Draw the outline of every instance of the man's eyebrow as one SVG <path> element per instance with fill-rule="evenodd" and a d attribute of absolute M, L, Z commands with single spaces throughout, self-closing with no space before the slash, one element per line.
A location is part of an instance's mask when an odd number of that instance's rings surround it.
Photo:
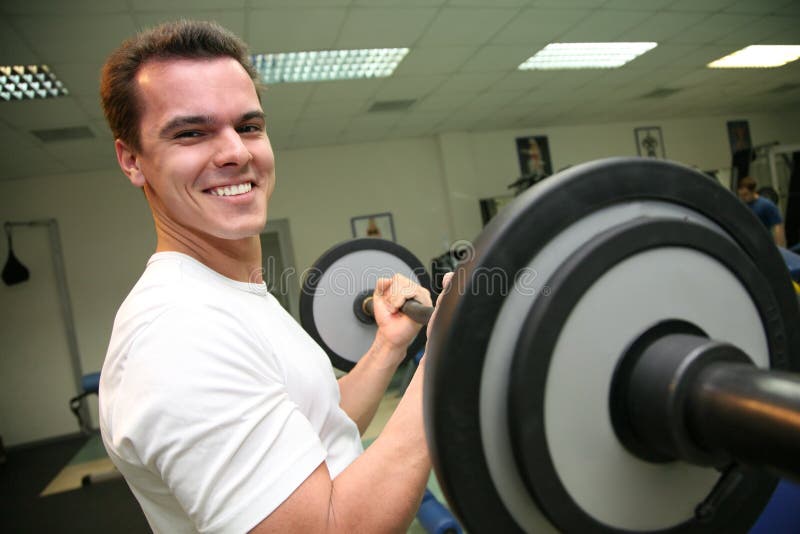
<path fill-rule="evenodd" d="M 160 130 L 160 135 L 165 136 L 177 129 L 188 126 L 207 126 L 212 124 L 215 122 L 213 118 L 209 116 L 197 115 L 191 116 L 179 116 L 172 119 Z"/>
<path fill-rule="evenodd" d="M 263 111 L 259 110 L 255 110 L 246 113 L 241 117 L 240 122 L 244 122 L 249 120 L 258 119 L 264 122 L 265 118 L 265 115 Z"/>
<path fill-rule="evenodd" d="M 190 116 L 179 116 L 170 120 L 160 131 L 160 136 L 167 136 L 173 131 L 186 126 L 211 126 L 217 122 L 213 117 L 204 115 L 192 115 Z M 243 122 L 255 119 L 265 121 L 265 115 L 263 111 L 259 110 L 254 110 L 243 114 L 238 121 Z"/>

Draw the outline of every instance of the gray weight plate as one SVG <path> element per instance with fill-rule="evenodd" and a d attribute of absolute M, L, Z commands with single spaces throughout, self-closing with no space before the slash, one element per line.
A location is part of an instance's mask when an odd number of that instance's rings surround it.
<path fill-rule="evenodd" d="M 377 328 L 375 324 L 366 324 L 355 317 L 353 310 L 354 298 L 364 291 L 374 289 L 378 278 L 387 278 L 399 273 L 429 289 L 429 277 L 420 261 L 405 248 L 390 241 L 366 238 L 349 241 L 333 247 L 320 257 L 308 272 L 304 280 L 300 301 L 301 323 L 306 330 L 325 350 L 335 367 L 348 372 L 367 351 L 373 342 Z M 413 354 L 419 348 L 420 342 L 415 342 L 408 351 Z"/>
<path fill-rule="evenodd" d="M 541 512 L 525 487 L 513 457 L 509 435 L 506 393 L 509 389 L 510 369 L 516 342 L 520 337 L 526 315 L 537 298 L 548 298 L 546 283 L 565 259 L 594 237 L 611 227 L 643 217 L 694 221 L 724 235 L 719 227 L 707 218 L 684 207 L 666 202 L 642 200 L 630 202 L 605 208 L 584 217 L 552 239 L 524 270 L 528 275 L 517 277 L 514 288 L 505 299 L 492 332 L 483 369 L 480 396 L 480 428 L 488 466 L 502 500 L 518 524 L 528 531 L 538 531 L 542 526 Z M 581 376 L 597 377 L 590 373 Z"/>

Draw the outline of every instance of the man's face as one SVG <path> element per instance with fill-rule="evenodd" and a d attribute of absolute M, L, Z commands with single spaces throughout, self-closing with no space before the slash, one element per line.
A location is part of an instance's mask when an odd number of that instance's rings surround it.
<path fill-rule="evenodd" d="M 745 177 L 740 180 L 738 184 L 737 191 L 738 196 L 742 201 L 747 203 L 751 202 L 755 199 L 756 181 L 751 177 Z"/>
<path fill-rule="evenodd" d="M 122 167 L 134 185 L 144 187 L 157 225 L 174 238 L 191 242 L 213 238 L 234 240 L 257 235 L 266 223 L 267 203 L 275 185 L 274 156 L 266 133 L 264 117 L 254 85 L 242 66 L 232 58 L 182 59 L 151 61 L 142 66 L 136 77 L 139 101 L 142 106 L 140 127 L 141 150 L 134 153 L 117 140 L 117 151 Z"/>

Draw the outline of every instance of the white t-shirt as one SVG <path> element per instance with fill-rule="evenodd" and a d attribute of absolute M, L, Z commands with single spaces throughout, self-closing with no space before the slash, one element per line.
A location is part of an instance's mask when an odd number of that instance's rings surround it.
<path fill-rule="evenodd" d="M 145 271 L 118 311 L 101 377 L 99 393 L 101 434 L 109 456 L 124 476 L 154 531 L 167 533 L 196 532 L 247 532 L 277 508 L 323 460 L 334 478 L 363 451 L 357 426 L 339 407 L 340 394 L 330 362 L 322 350 L 282 308 L 263 284 L 242 283 L 226 278 L 186 255 L 165 251 L 152 256 Z"/>

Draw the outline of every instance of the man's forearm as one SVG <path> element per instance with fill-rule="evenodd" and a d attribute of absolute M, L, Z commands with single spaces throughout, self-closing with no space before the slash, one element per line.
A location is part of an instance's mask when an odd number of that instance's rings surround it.
<path fill-rule="evenodd" d="M 368 531 L 378 532 L 404 530 L 411 522 L 419 507 L 422 495 L 430 474 L 431 464 L 424 433 L 422 418 L 422 393 L 424 370 L 424 363 L 417 371 L 399 405 L 379 436 L 360 458 L 333 480 L 331 500 L 331 515 L 329 525 L 334 527 L 333 531 L 352 532 L 369 524 Z"/>
<path fill-rule="evenodd" d="M 391 352 L 406 352 L 402 349 L 388 346 L 376 339 L 375 343 L 350 372 L 338 380 L 341 397 L 340 406 L 357 425 L 360 433 L 364 433 L 375 415 L 378 406 L 398 366 L 395 362 L 402 361 L 402 356 Z"/>
<path fill-rule="evenodd" d="M 778 224 L 772 227 L 772 231 L 775 242 L 777 246 L 786 248 L 786 241 L 784 228 L 784 224 Z"/>

